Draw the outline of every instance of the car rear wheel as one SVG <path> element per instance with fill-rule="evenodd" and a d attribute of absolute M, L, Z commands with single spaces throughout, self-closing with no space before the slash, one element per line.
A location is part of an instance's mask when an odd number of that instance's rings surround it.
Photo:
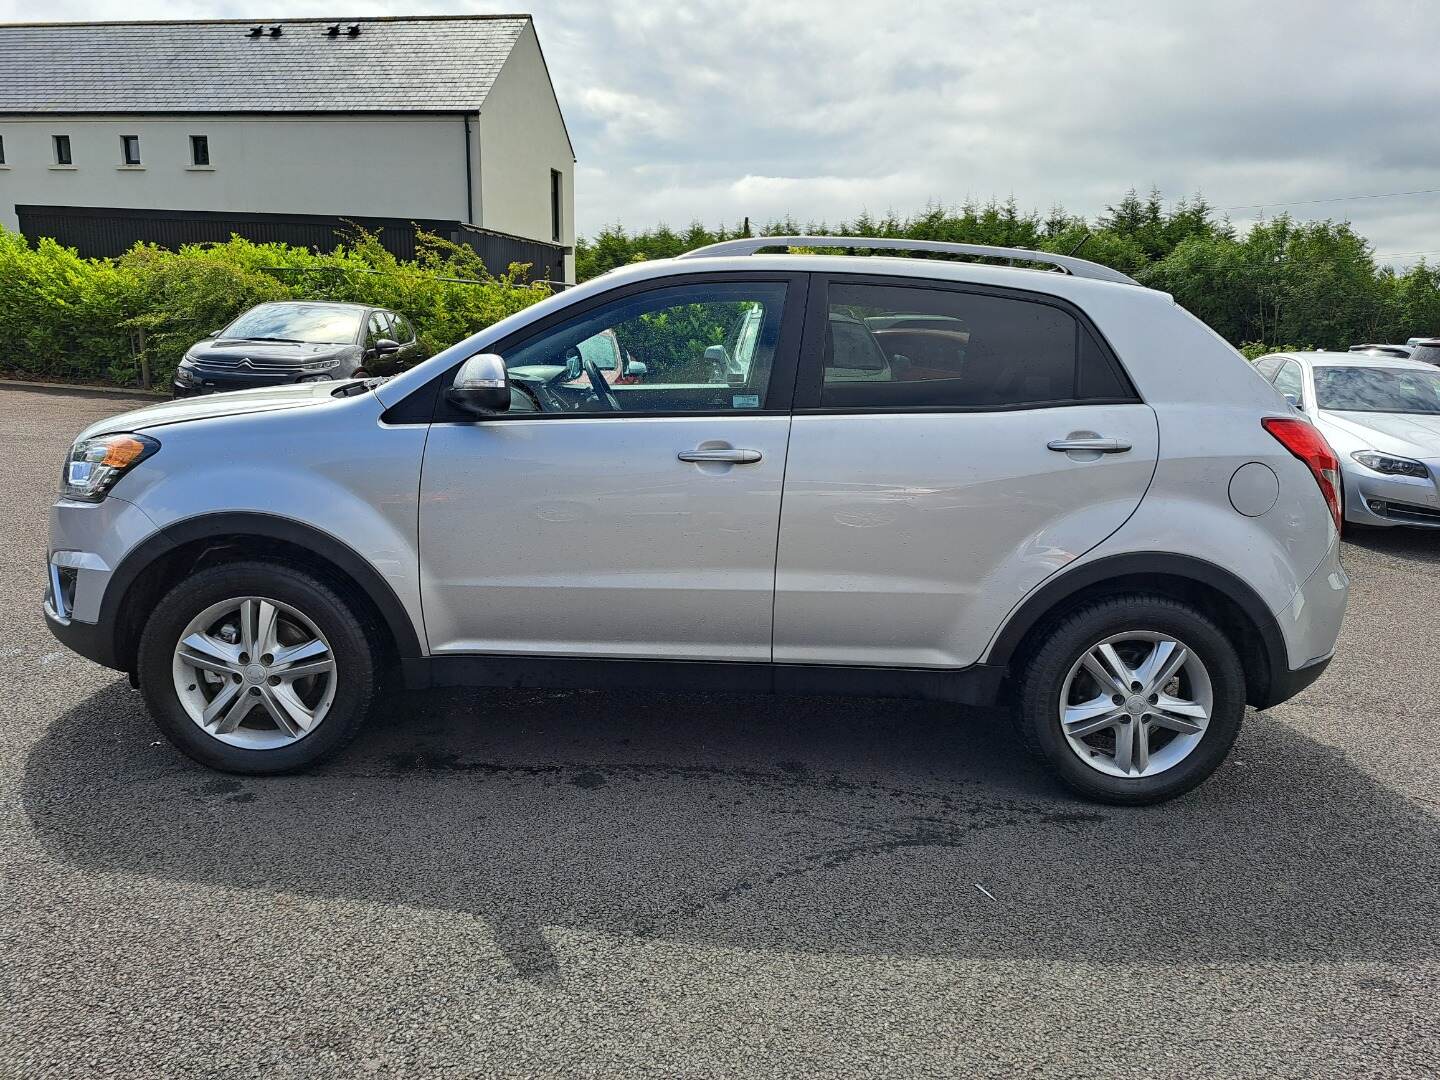
<path fill-rule="evenodd" d="M 137 664 L 140 687 L 156 724 L 174 745 L 195 760 L 221 771 L 256 774 L 284 773 L 305 768 L 342 749 L 359 730 L 374 694 L 377 657 L 356 610 L 326 583 L 285 565 L 244 562 L 211 567 L 181 582 L 159 602 L 143 630 Z"/>
<path fill-rule="evenodd" d="M 1244 713 L 1244 673 L 1234 647 L 1212 621 L 1186 604 L 1158 596 L 1128 595 L 1099 601 L 1077 610 L 1058 623 L 1030 659 L 1022 675 L 1017 710 L 1017 725 L 1029 749 L 1072 789 L 1092 799 L 1117 804 L 1143 804 L 1163 801 L 1187 792 L 1209 777 L 1223 762 L 1237 736 Z"/>

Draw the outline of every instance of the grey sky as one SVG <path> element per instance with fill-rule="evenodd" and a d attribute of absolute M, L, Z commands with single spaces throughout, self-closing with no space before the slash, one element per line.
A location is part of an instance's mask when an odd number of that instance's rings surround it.
<path fill-rule="evenodd" d="M 784 216 L 837 220 L 862 211 L 912 213 L 927 204 L 1014 196 L 1021 206 L 1095 214 L 1129 188 L 1157 186 L 1170 198 L 1200 190 L 1216 207 L 1266 202 L 1300 216 L 1349 218 L 1381 254 L 1440 251 L 1440 194 L 1283 207 L 1284 201 L 1440 187 L 1440 145 L 1435 117 L 1440 96 L 1440 4 L 1407 0 L 1168 3 L 926 0 L 897 3 L 783 3 L 776 0 L 699 0 L 674 2 L 531 0 L 539 32 L 577 150 L 577 219 L 585 234 L 612 220 L 630 226 Z M 45 19 L 235 16 L 404 14 L 524 10 L 520 3 L 264 3 L 59 0 L 44 9 Z M 0 19 L 36 19 L 36 3 L 0 0 Z M 1230 214 L 1242 226 L 1257 214 L 1246 208 Z"/>

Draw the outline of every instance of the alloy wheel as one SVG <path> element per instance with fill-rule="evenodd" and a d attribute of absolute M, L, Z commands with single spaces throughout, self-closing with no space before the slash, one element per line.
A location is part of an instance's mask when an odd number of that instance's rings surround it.
<path fill-rule="evenodd" d="M 1107 637 L 1086 649 L 1070 668 L 1059 696 L 1059 724 L 1069 747 L 1086 765 L 1108 775 L 1129 778 L 1153 776 L 1172 768 L 1194 751 L 1205 735 L 1215 703 L 1209 673 L 1195 651 L 1171 635 L 1149 631 L 1133 631 Z"/>
<path fill-rule="evenodd" d="M 312 732 L 324 719 L 333 702 L 337 686 L 337 669 L 331 646 L 315 624 L 296 608 L 269 598 L 246 596 L 215 603 L 198 614 L 178 637 L 173 660 L 174 685 L 181 704 L 193 722 L 216 740 L 245 749 L 270 750 L 293 744 Z"/>

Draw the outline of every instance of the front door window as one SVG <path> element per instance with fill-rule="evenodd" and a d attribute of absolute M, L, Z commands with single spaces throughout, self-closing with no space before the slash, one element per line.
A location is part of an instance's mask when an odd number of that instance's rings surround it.
<path fill-rule="evenodd" d="M 614 301 L 503 352 L 512 384 L 541 413 L 753 412 L 766 410 L 787 289 L 784 282 L 720 282 L 663 288 Z"/>

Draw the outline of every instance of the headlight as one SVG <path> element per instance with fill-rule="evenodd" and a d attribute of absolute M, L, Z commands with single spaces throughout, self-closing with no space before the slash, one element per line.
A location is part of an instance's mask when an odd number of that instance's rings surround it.
<path fill-rule="evenodd" d="M 1388 475 L 1410 476 L 1424 479 L 1429 477 L 1428 468 L 1421 462 L 1417 460 L 1385 454 L 1371 450 L 1363 450 L 1352 453 L 1352 458 L 1363 466 L 1377 472 Z"/>
<path fill-rule="evenodd" d="M 129 433 L 114 433 L 79 441 L 72 447 L 62 479 L 61 494 L 65 498 L 95 502 L 101 501 L 124 474 L 157 451 L 160 445 L 156 440 L 145 435 Z"/>
<path fill-rule="evenodd" d="M 340 361 L 338 358 L 312 362 L 303 365 L 302 370 L 308 372 L 327 371 L 339 365 Z"/>

